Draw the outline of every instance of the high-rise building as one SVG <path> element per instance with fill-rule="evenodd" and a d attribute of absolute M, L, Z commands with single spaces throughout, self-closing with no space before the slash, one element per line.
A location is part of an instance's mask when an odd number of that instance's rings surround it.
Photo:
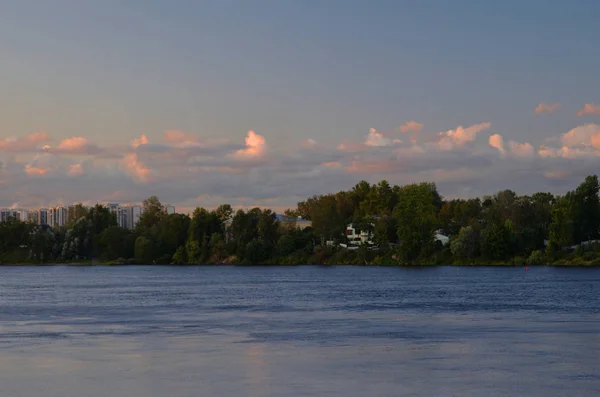
<path fill-rule="evenodd" d="M 22 222 L 27 222 L 28 220 L 28 214 L 29 214 L 27 210 L 26 210 L 20 209 L 22 210 L 18 210 L 18 219 Z"/>
<path fill-rule="evenodd" d="M 39 211 L 30 211 L 28 212 L 27 221 L 34 224 L 39 224 Z"/>
<path fill-rule="evenodd" d="M 132 207 L 128 206 L 123 207 L 119 206 L 117 209 L 116 214 L 117 223 L 120 227 L 125 228 L 131 228 L 129 220 L 130 218 L 130 214 L 131 208 Z"/>
<path fill-rule="evenodd" d="M 141 216 L 142 212 L 142 207 L 139 205 L 132 205 L 131 208 L 130 218 L 129 222 L 130 226 L 131 229 L 135 228 Z"/>
<path fill-rule="evenodd" d="M 55 207 L 48 210 L 48 225 L 52 227 L 60 227 L 64 226 L 67 222 L 68 214 L 68 209 L 65 207 Z"/>
<path fill-rule="evenodd" d="M 19 219 L 19 215 L 17 210 L 13 209 L 0 209 L 0 222 L 4 222 L 8 221 L 9 218 L 12 218 Z"/>
<path fill-rule="evenodd" d="M 49 225 L 49 213 L 48 209 L 44 208 L 42 208 L 38 210 L 38 224 L 41 225 Z"/>
<path fill-rule="evenodd" d="M 175 214 L 175 207 L 171 205 L 166 205 L 165 208 L 166 213 L 170 215 L 171 214 Z"/>
<path fill-rule="evenodd" d="M 119 204 L 115 203 L 107 203 L 106 206 L 113 214 L 117 215 L 117 212 L 120 206 Z"/>

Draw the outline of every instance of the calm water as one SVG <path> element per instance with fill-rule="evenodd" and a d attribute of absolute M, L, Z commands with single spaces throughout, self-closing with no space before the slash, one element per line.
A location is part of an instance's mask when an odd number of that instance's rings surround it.
<path fill-rule="evenodd" d="M 0 397 L 73 397 L 297 396 L 600 396 L 600 269 L 446 268 L 410 269 L 351 267 L 297 267 L 271 268 L 211 267 L 0 267 Z"/>

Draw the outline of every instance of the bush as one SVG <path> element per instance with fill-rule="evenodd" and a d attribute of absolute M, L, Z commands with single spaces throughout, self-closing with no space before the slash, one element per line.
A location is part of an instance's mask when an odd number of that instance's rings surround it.
<path fill-rule="evenodd" d="M 598 256 L 597 252 L 589 251 L 586 252 L 585 251 L 581 257 L 586 261 L 591 261 L 597 258 Z"/>
<path fill-rule="evenodd" d="M 526 261 L 527 266 L 540 266 L 545 264 L 546 260 L 546 258 L 543 251 L 539 250 L 534 250 L 530 255 Z"/>

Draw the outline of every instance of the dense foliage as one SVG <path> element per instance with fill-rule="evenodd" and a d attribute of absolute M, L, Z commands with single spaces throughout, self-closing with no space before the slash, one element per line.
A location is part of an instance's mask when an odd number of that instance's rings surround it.
<path fill-rule="evenodd" d="M 151 197 L 144 201 L 142 215 L 134 230 L 120 228 L 109 208 L 98 205 L 90 209 L 77 205 L 71 209 L 73 221 L 58 229 L 22 222 L 11 218 L 0 225 L 0 263 L 38 263 L 99 261 L 109 263 L 166 264 L 206 264 L 217 263 L 262 264 L 507 264 L 525 265 L 557 264 L 600 265 L 600 245 L 593 241 L 600 238 L 600 215 L 599 184 L 597 176 L 588 176 L 576 189 L 559 197 L 546 192 L 521 197 L 509 189 L 484 198 L 444 200 L 432 182 L 393 187 L 386 181 L 371 185 L 363 180 L 348 191 L 311 197 L 286 212 L 286 221 L 280 222 L 273 211 L 266 209 L 235 210 L 227 203 L 211 211 L 203 208 L 196 208 L 191 215 L 167 214 L 157 197 Z M 347 242 L 345 234 L 346 226 L 351 223 L 356 229 L 371 232 L 374 245 L 362 245 L 353 250 L 343 247 Z M 294 220 L 298 217 L 311 221 L 313 227 L 297 228 Z M 436 234 L 450 237 L 448 245 L 441 243 Z"/>

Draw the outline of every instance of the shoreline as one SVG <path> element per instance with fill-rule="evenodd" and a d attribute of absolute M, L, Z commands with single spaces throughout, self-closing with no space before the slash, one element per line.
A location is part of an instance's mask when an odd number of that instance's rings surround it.
<path fill-rule="evenodd" d="M 600 265 L 592 264 L 573 264 L 559 263 L 540 265 L 533 265 L 505 263 L 469 264 L 415 264 L 411 265 L 393 264 L 312 264 L 308 263 L 300 264 L 238 264 L 226 263 L 212 264 L 208 263 L 204 264 L 143 264 L 113 263 L 99 262 L 93 263 L 77 262 L 71 263 L 22 263 L 0 264 L 0 267 L 59 267 L 63 266 L 68 267 L 164 267 L 219 267 L 223 266 L 232 267 L 303 267 L 307 266 L 320 267 L 339 267 L 343 266 L 354 267 L 385 267 L 408 268 L 450 267 L 487 268 L 493 267 L 514 268 L 538 268 L 545 267 L 568 268 L 600 268 Z"/>

